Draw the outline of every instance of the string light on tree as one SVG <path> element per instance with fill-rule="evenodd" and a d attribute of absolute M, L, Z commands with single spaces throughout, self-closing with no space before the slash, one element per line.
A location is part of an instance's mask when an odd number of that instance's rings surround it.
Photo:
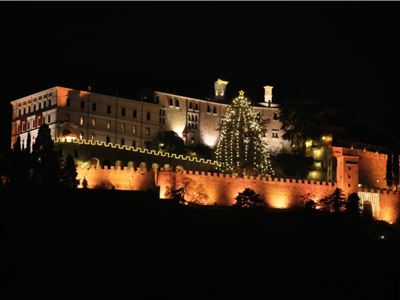
<path fill-rule="evenodd" d="M 274 172 L 271 166 L 269 149 L 267 144 L 263 142 L 263 138 L 265 131 L 261 117 L 253 108 L 248 98 L 244 96 L 244 91 L 240 91 L 239 96 L 235 98 L 227 109 L 225 120 L 223 120 L 220 128 L 221 134 L 216 149 L 216 158 L 220 165 L 219 170 L 225 173 L 233 173 L 242 176 L 258 176 L 269 177 L 274 176 Z"/>

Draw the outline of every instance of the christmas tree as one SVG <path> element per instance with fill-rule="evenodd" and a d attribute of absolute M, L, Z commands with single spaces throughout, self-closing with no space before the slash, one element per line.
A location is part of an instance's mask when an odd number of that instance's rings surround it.
<path fill-rule="evenodd" d="M 232 103 L 227 109 L 225 116 L 225 120 L 222 121 L 219 140 L 216 149 L 216 158 L 220 165 L 219 170 L 225 173 L 233 173 L 241 176 L 245 175 L 250 176 L 258 176 L 269 177 L 274 176 L 274 172 L 271 166 L 268 145 L 262 140 L 265 132 L 263 128 L 263 123 L 260 116 L 253 108 L 249 100 L 244 96 L 244 92 L 240 91 L 238 97 L 234 99 Z"/>

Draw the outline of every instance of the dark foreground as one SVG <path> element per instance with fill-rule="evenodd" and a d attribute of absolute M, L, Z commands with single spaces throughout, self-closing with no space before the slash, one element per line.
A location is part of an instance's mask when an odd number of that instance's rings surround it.
<path fill-rule="evenodd" d="M 151 193 L 130 193 L 106 191 L 78 191 L 54 195 L 44 192 L 15 195 L 0 192 L 1 256 L 0 299 L 17 298 L 58 299 L 65 296 L 71 298 L 148 299 L 301 299 L 390 299 L 400 299 L 399 252 L 397 231 L 383 229 L 344 216 L 308 215 L 301 211 L 272 211 L 264 212 L 213 207 L 195 208 L 157 200 Z M 375 238 L 383 234 L 383 239 Z"/>

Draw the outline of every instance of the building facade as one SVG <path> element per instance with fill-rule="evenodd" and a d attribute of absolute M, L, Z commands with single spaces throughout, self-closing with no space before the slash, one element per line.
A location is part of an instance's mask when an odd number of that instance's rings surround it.
<path fill-rule="evenodd" d="M 12 129 L 12 146 L 20 136 L 22 146 L 27 147 L 26 142 L 29 131 L 31 138 L 31 143 L 34 143 L 40 125 L 44 123 L 48 124 L 53 138 L 80 139 L 131 146 L 141 148 L 150 148 L 160 132 L 172 130 L 185 140 L 185 144 L 203 144 L 213 148 L 218 141 L 219 133 L 218 128 L 224 117 L 228 104 L 222 102 L 228 82 L 217 79 L 215 83 L 215 97 L 211 100 L 193 98 L 164 92 L 156 91 L 151 99 L 136 100 L 73 89 L 57 86 L 10 102 L 13 106 Z M 275 153 L 285 149 L 290 150 L 289 143 L 282 139 L 281 123 L 278 119 L 279 115 L 279 107 L 272 102 L 272 87 L 266 86 L 265 91 L 264 101 L 254 104 L 256 111 L 260 113 L 265 123 L 266 134 L 265 139 L 269 144 L 271 152 Z"/>

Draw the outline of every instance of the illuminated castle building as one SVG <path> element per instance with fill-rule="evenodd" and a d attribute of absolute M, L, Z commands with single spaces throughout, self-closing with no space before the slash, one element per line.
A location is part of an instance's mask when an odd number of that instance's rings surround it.
<path fill-rule="evenodd" d="M 218 129 L 227 108 L 228 104 L 222 102 L 228 82 L 218 79 L 215 83 L 215 97 L 211 100 L 206 100 L 157 91 L 151 96 L 136 100 L 61 87 L 55 87 L 12 101 L 13 110 L 12 125 L 12 146 L 20 135 L 21 145 L 25 145 L 29 131 L 33 145 L 39 126 L 45 122 L 49 125 L 53 138 L 82 139 L 131 146 L 141 148 L 150 148 L 160 132 L 172 130 L 185 140 L 185 144 L 204 144 L 210 147 L 214 147 L 218 141 L 219 133 Z M 285 149 L 289 149 L 289 142 L 282 140 L 281 124 L 278 119 L 279 109 L 277 104 L 272 103 L 272 87 L 266 85 L 265 90 L 264 101 L 254 104 L 256 111 L 260 113 L 266 127 L 266 140 L 269 144 L 272 153 Z"/>

